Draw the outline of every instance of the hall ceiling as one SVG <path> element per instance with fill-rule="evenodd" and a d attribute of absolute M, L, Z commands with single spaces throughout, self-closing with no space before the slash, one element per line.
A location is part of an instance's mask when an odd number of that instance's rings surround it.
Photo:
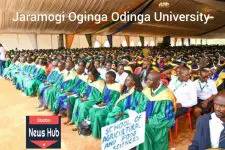
<path fill-rule="evenodd" d="M 165 35 L 175 36 L 190 37 L 199 36 L 211 38 L 225 38 L 225 1 L 221 0 L 167 0 L 170 4 L 170 8 L 159 8 L 158 4 L 163 0 L 90 0 L 0 0 L 0 33 L 20 33 L 57 34 L 61 33 L 74 34 L 93 34 L 106 35 L 113 34 L 117 35 L 150 36 L 156 35 L 157 36 L 167 36 Z M 182 22 L 178 21 L 164 22 L 163 21 L 159 22 L 154 21 L 154 19 L 149 22 L 145 22 L 141 24 L 134 22 L 129 26 L 117 33 L 118 29 L 126 25 L 129 22 L 114 22 L 109 19 L 107 22 L 103 22 L 99 24 L 95 24 L 94 22 L 85 22 L 79 25 L 77 21 L 65 21 L 59 24 L 52 22 L 33 22 L 29 21 L 21 22 L 15 22 L 11 19 L 15 18 L 17 11 L 21 14 L 59 14 L 63 12 L 66 14 L 70 12 L 74 12 L 78 14 L 86 13 L 89 14 L 106 14 L 109 16 L 114 12 L 122 13 L 126 11 L 134 10 L 135 15 L 136 14 L 146 7 L 147 7 L 143 14 L 149 14 L 153 17 L 154 12 L 170 13 L 170 11 L 177 14 L 196 14 L 196 12 L 208 13 L 214 17 L 214 19 L 210 19 L 208 23 L 204 24 L 201 22 Z"/>

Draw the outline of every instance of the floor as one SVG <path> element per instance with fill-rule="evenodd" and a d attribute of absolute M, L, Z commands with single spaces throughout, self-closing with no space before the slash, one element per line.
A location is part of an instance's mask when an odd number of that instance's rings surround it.
<path fill-rule="evenodd" d="M 0 119 L 1 123 L 0 124 L 0 146 L 1 144 L 0 150 L 21 150 L 25 149 L 25 141 L 26 143 L 25 136 L 25 116 L 38 115 L 51 115 L 51 112 L 47 111 L 42 112 L 38 112 L 36 108 L 38 104 L 36 97 L 26 97 L 12 85 L 10 81 L 5 81 L 4 79 L 0 79 Z M 75 132 L 71 131 L 73 126 L 66 126 L 62 124 L 62 136 L 61 135 L 62 141 L 62 148 L 60 149 L 67 150 L 101 150 L 101 145 L 100 140 L 96 140 L 90 136 L 86 137 L 80 136 Z M 173 134 L 174 145 L 172 149 L 179 150 L 185 150 L 191 142 L 193 136 L 193 132 L 190 132 L 190 130 L 187 126 L 184 121 L 180 121 L 179 134 L 177 138 Z M 62 118 L 62 123 L 65 121 L 65 118 Z"/>

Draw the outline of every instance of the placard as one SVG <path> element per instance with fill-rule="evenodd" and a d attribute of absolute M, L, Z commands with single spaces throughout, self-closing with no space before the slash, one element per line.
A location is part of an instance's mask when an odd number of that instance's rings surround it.
<path fill-rule="evenodd" d="M 128 150 L 144 142 L 145 132 L 145 123 L 146 113 L 144 112 L 139 114 L 133 115 L 135 114 L 131 115 L 133 117 L 130 117 L 121 121 L 119 121 L 115 123 L 108 126 L 106 126 L 101 129 L 102 133 L 101 140 L 102 146 L 101 144 L 102 150 Z"/>

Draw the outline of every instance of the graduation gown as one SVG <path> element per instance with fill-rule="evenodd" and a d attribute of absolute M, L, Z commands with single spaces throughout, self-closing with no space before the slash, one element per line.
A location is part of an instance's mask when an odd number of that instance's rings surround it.
<path fill-rule="evenodd" d="M 46 101 L 43 103 L 48 105 L 49 110 L 53 111 L 54 107 L 54 104 L 56 100 L 57 94 L 59 94 L 63 92 L 69 88 L 73 85 L 73 80 L 76 76 L 76 72 L 72 70 L 70 71 L 65 70 L 64 72 L 63 70 L 62 76 L 63 74 L 63 78 L 61 78 L 61 80 L 56 83 L 51 87 L 44 91 L 44 96 L 43 94 L 44 99 L 42 100 Z"/>
<path fill-rule="evenodd" d="M 16 89 L 23 90 L 24 86 L 24 80 L 25 82 L 28 77 L 29 79 L 29 74 L 30 76 L 33 72 L 34 74 L 35 69 L 35 65 L 33 64 L 27 64 L 22 72 L 17 76 L 17 80 L 15 84 L 16 84 Z"/>
<path fill-rule="evenodd" d="M 4 69 L 9 67 L 11 63 L 11 60 L 8 58 L 6 58 L 5 62 Z"/>
<path fill-rule="evenodd" d="M 175 115 L 176 99 L 171 90 L 170 90 L 166 87 L 164 85 L 160 85 L 160 87 L 152 96 L 151 91 L 151 89 L 147 87 L 143 89 L 142 94 L 144 101 L 140 104 L 136 110 L 137 112 L 141 112 L 146 111 L 146 119 L 147 121 L 145 129 L 145 139 L 144 143 L 139 145 L 136 150 L 168 150 L 169 143 L 168 138 L 168 133 L 171 127 L 174 126 L 175 122 Z"/>
<path fill-rule="evenodd" d="M 141 93 L 135 90 L 134 86 L 133 88 L 128 91 L 127 90 L 124 94 L 120 95 L 119 99 L 117 100 L 112 110 L 108 115 L 106 121 L 106 125 L 109 125 L 114 123 L 120 120 L 122 120 L 128 118 L 128 114 L 127 111 L 128 109 L 135 110 L 138 105 L 142 100 L 140 99 Z M 116 115 L 122 113 L 126 113 L 119 118 L 115 118 Z"/>
<path fill-rule="evenodd" d="M 5 70 L 5 75 L 3 76 L 7 79 L 10 79 L 11 80 L 14 74 L 18 69 L 21 63 L 18 61 L 17 60 L 14 64 L 13 62 L 11 68 L 10 66 L 8 70 L 8 67 L 6 71 Z"/>
<path fill-rule="evenodd" d="M 16 74 L 20 71 L 21 65 L 21 63 L 20 62 L 16 62 L 16 64 L 14 68 L 9 72 L 9 79 L 11 79 L 12 80 L 15 74 Z"/>
<path fill-rule="evenodd" d="M 120 95 L 120 93 L 121 85 L 118 83 L 114 83 L 112 84 L 106 84 L 105 88 L 104 89 L 104 99 L 100 100 L 105 103 L 106 103 L 106 106 L 103 108 L 96 108 L 92 107 L 89 112 L 90 119 L 91 123 L 92 132 L 92 136 L 96 138 L 100 138 L 101 136 L 101 128 L 105 126 L 106 124 L 106 119 L 109 112 L 111 112 L 113 107 L 115 103 L 118 99 Z"/>
<path fill-rule="evenodd" d="M 45 84 L 54 84 L 55 81 L 58 74 L 58 70 L 57 69 L 53 69 L 48 76 L 46 82 L 45 83 L 41 83 L 38 88 L 38 99 L 41 100 L 42 100 L 44 91 L 49 87 Z"/>
<path fill-rule="evenodd" d="M 86 84 L 86 87 L 84 93 L 88 100 L 83 102 L 80 97 L 76 99 L 75 104 L 73 110 L 72 120 L 76 126 L 79 126 L 77 125 L 85 120 L 89 115 L 89 111 L 92 106 L 104 99 L 103 91 L 105 86 L 105 84 L 104 80 L 100 79 L 93 82 Z"/>
<path fill-rule="evenodd" d="M 36 94 L 38 88 L 40 84 L 46 80 L 46 76 L 45 67 L 43 66 L 38 66 L 40 65 L 36 66 L 38 68 L 36 69 L 35 70 L 35 74 L 31 75 L 30 80 L 29 78 L 23 81 L 24 82 L 26 82 L 26 84 L 24 84 L 24 92 L 27 96 L 31 96 L 35 94 Z"/>
<path fill-rule="evenodd" d="M 225 69 L 223 69 L 219 74 L 219 75 L 216 81 L 216 85 L 218 90 L 220 90 L 225 89 Z"/>
<path fill-rule="evenodd" d="M 67 101 L 69 97 L 69 96 L 66 95 L 65 92 L 70 92 L 77 95 L 81 95 L 80 94 L 85 86 L 86 81 L 87 83 L 87 77 L 89 76 L 85 75 L 77 75 L 73 81 L 72 82 L 72 87 L 68 87 L 68 90 L 62 93 L 57 94 L 56 97 L 56 101 L 53 106 L 53 112 L 57 113 L 58 112 L 61 110 L 62 113 L 65 109 L 67 109 L 68 105 L 67 107 Z M 74 106 L 74 103 L 71 103 L 72 106 L 69 107 L 72 107 Z"/>
<path fill-rule="evenodd" d="M 15 69 L 17 65 L 15 65 L 17 64 L 13 62 L 8 66 L 10 67 L 5 68 L 3 72 L 3 76 L 5 79 L 9 79 L 10 72 Z"/>
<path fill-rule="evenodd" d="M 27 67 L 27 63 L 24 63 L 20 64 L 20 65 L 15 73 L 13 74 L 12 79 L 13 84 L 16 85 L 18 78 L 20 78 L 21 75 L 22 77 L 22 75 L 25 71 Z"/>

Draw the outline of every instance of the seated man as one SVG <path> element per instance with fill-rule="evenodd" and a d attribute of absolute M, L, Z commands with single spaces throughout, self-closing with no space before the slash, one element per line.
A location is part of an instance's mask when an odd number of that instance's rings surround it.
<path fill-rule="evenodd" d="M 44 83 L 40 84 L 39 88 L 38 89 L 38 98 L 40 102 L 41 102 L 43 98 L 43 94 L 46 89 L 55 82 L 56 78 L 58 74 L 58 62 L 56 59 L 55 62 L 54 60 L 52 64 L 53 66 L 53 67 L 50 73 L 47 77 L 47 79 Z M 41 105 L 38 107 L 42 107 L 42 103 Z"/>
<path fill-rule="evenodd" d="M 115 78 L 116 82 L 120 83 L 122 86 L 123 86 L 128 75 L 128 73 L 124 71 L 124 66 L 121 64 L 119 64 L 117 68 L 116 79 Z"/>
<path fill-rule="evenodd" d="M 55 88 L 57 88 L 61 83 L 63 79 L 63 77 L 65 70 L 65 63 L 63 62 L 59 62 L 58 65 L 59 66 L 55 69 L 53 69 L 48 77 L 49 80 L 43 84 L 39 86 L 39 90 L 41 91 L 38 92 L 40 105 L 39 104 L 39 108 L 43 106 L 43 109 L 38 110 L 40 111 L 44 111 L 43 110 L 47 109 L 46 101 L 45 96 L 47 95 L 45 95 L 47 91 L 51 90 L 55 90 Z"/>
<path fill-rule="evenodd" d="M 213 80 L 209 79 L 209 71 L 205 69 L 201 69 L 203 70 L 200 70 L 200 78 L 194 81 L 197 91 L 198 103 L 194 110 L 195 117 L 197 118 L 202 114 L 204 114 L 210 112 L 212 107 L 213 107 L 213 100 L 216 94 L 218 93 L 217 90 L 215 82 Z"/>
<path fill-rule="evenodd" d="M 37 67 L 37 69 L 35 73 L 30 75 L 28 79 L 22 82 L 26 82 L 26 84 L 24 84 L 24 92 L 26 95 L 27 96 L 31 96 L 35 95 L 40 84 L 46 79 L 46 75 L 45 68 L 46 67 L 43 59 L 39 59 L 39 65 L 35 66 Z"/>
<path fill-rule="evenodd" d="M 84 69 L 85 69 L 83 65 L 79 65 L 76 72 L 77 74 L 73 81 L 73 83 L 69 89 L 68 87 L 68 90 L 57 94 L 56 96 L 56 100 L 53 106 L 53 112 L 56 116 L 59 113 L 60 116 L 64 114 L 65 113 L 63 112 L 69 108 L 67 107 L 72 107 L 73 109 L 74 103 L 68 106 L 67 103 L 68 100 L 71 95 L 79 95 L 84 87 L 87 80 L 87 75 L 84 74 Z M 67 124 L 71 121 L 72 113 L 71 111 L 68 111 L 68 120 L 63 124 Z M 69 109 L 71 110 L 70 108 Z"/>
<path fill-rule="evenodd" d="M 203 150 L 211 148 L 216 148 L 225 149 L 225 125 L 224 127 L 225 121 L 225 90 L 223 90 L 219 92 L 215 98 L 214 104 L 214 108 L 215 112 L 213 113 L 206 114 L 202 116 L 201 115 L 197 121 L 197 127 L 195 133 L 192 143 L 189 147 L 188 149 L 191 150 Z"/>
<path fill-rule="evenodd" d="M 22 73 L 23 75 L 23 72 L 26 67 L 26 62 L 27 58 L 25 57 L 21 57 L 20 59 L 20 63 L 18 67 L 14 72 L 11 79 L 12 79 L 13 85 L 16 85 L 17 80 L 21 75 Z"/>
<path fill-rule="evenodd" d="M 150 72 L 148 76 L 147 75 L 147 80 L 146 85 L 148 86 L 144 88 L 142 92 L 143 94 L 143 100 L 141 104 L 139 104 L 137 109 L 135 110 L 138 112 L 146 111 L 146 120 L 145 135 L 145 139 L 144 143 L 139 145 L 137 149 L 138 150 L 168 150 L 169 146 L 169 144 L 168 133 L 170 129 L 175 123 L 176 98 L 175 97 L 171 90 L 163 85 L 160 81 L 160 73 L 156 72 Z"/>
<path fill-rule="evenodd" d="M 76 74 L 77 73 L 73 70 L 74 66 L 74 62 L 70 61 L 67 61 L 65 66 L 66 70 L 65 71 L 61 71 L 60 74 L 62 74 L 63 77 L 53 86 L 52 87 L 47 89 L 44 93 L 44 104 L 47 104 L 49 110 L 53 111 L 54 109 L 54 104 L 56 100 L 57 95 L 61 93 L 62 93 L 73 85 L 73 79 L 75 78 Z"/>
<path fill-rule="evenodd" d="M 33 59 L 30 57 L 28 57 L 27 60 L 27 62 L 20 74 L 16 76 L 17 80 L 16 78 L 16 84 L 15 82 L 16 86 L 16 89 L 23 90 L 24 79 L 25 81 L 27 77 L 28 78 L 30 74 L 32 74 L 35 69 L 35 64 L 33 63 Z"/>
<path fill-rule="evenodd" d="M 7 80 L 10 80 L 11 79 L 11 75 L 12 71 L 16 69 L 18 64 L 19 64 L 18 57 L 19 56 L 14 56 L 14 58 L 13 58 L 11 63 L 9 67 L 4 69 L 3 73 L 3 77 Z"/>
<path fill-rule="evenodd" d="M 100 74 L 101 78 L 104 79 L 105 79 L 105 76 L 107 72 L 111 71 L 115 72 L 112 68 L 112 64 L 109 60 L 107 63 L 106 61 L 106 64 L 104 68 L 96 68 Z"/>
<path fill-rule="evenodd" d="M 187 113 L 188 111 L 188 109 L 197 104 L 197 91 L 194 84 L 190 79 L 190 73 L 189 68 L 185 67 L 180 67 L 179 71 L 178 78 L 172 78 L 172 80 L 170 82 L 168 87 L 172 90 L 175 95 L 176 99 L 177 99 L 176 103 L 177 111 L 175 115 L 175 118 L 177 118 Z"/>

